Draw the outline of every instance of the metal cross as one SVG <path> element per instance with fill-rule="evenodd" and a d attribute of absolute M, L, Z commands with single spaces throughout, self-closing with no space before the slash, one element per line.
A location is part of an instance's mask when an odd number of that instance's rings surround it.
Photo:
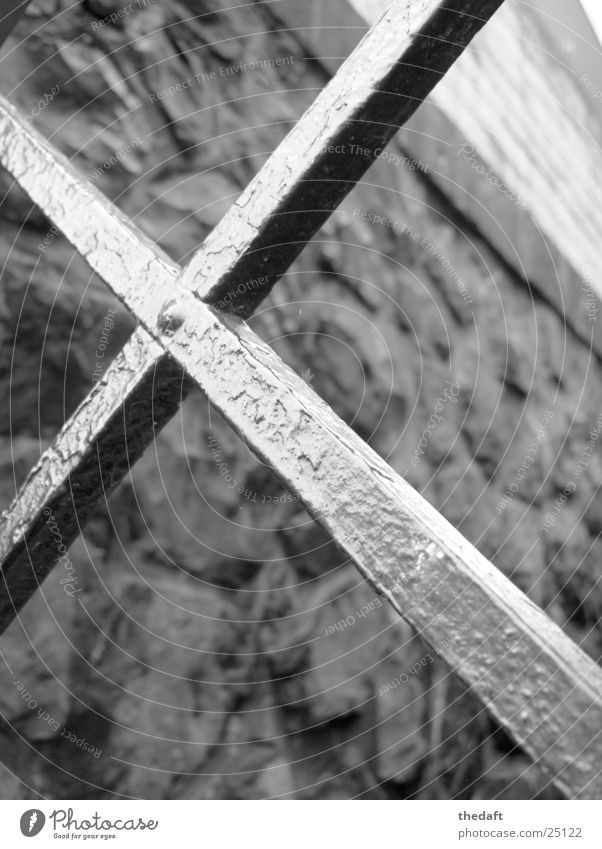
<path fill-rule="evenodd" d="M 43 513 L 50 508 L 68 545 L 76 537 L 98 502 L 115 486 L 178 407 L 184 390 L 196 384 L 260 457 L 268 462 L 378 591 L 433 645 L 535 762 L 567 796 L 600 798 L 602 670 L 355 434 L 243 323 L 376 157 L 342 157 L 334 151 L 339 144 L 357 144 L 374 152 L 388 143 L 503 0 L 425 0 L 408 3 L 397 0 L 372 29 L 184 268 L 177 266 L 40 137 L 5 100 L 0 99 L 0 162 L 46 213 L 138 321 L 141 326 L 42 457 L 4 517 L 0 535 L 0 628 L 5 628 L 52 568 L 57 555 Z M 458 637 L 441 648 L 451 631 Z"/>

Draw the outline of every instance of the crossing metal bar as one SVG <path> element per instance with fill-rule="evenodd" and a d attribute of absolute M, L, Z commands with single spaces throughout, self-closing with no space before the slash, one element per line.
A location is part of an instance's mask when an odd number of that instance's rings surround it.
<path fill-rule="evenodd" d="M 174 358 L 261 458 L 268 462 L 376 588 L 414 626 L 468 684 L 502 725 L 567 796 L 599 799 L 601 792 L 602 670 L 335 415 L 242 321 L 218 313 L 185 288 L 177 269 L 69 167 L 64 158 L 52 153 L 36 132 L 4 105 L 0 113 L 0 159 L 31 197 L 46 212 L 140 322 L 157 345 Z"/>
<path fill-rule="evenodd" d="M 390 139 L 398 127 L 420 104 L 420 99 L 440 79 L 461 50 L 501 4 L 501 0 L 437 2 L 396 3 L 359 46 L 205 242 L 183 274 L 183 285 L 197 290 L 207 302 L 247 317 L 327 216 L 371 164 L 374 153 Z M 6 515 L 0 534 L 0 562 L 4 563 L 4 573 L 19 577 L 10 583 L 11 595 L 0 593 L 0 631 L 6 626 L 56 561 L 56 547 L 45 519 L 48 510 L 61 519 L 61 533 L 65 546 L 73 541 L 96 504 L 112 490 L 129 468 L 124 455 L 132 461 L 152 442 L 157 431 L 175 411 L 179 399 L 172 398 L 174 384 L 182 384 L 181 372 L 155 345 L 142 358 L 141 349 L 151 339 L 142 329 L 116 360 L 102 382 L 98 383 L 33 471 Z M 163 271 L 176 279 L 181 270 L 138 232 L 137 242 L 146 244 L 145 257 L 162 256 Z M 16 113 L 3 100 L 5 142 L 9 143 L 20 121 Z M 125 225 L 125 219 L 103 198 L 96 194 L 89 202 L 107 209 Z M 351 154 L 353 144 L 371 155 Z M 87 445 L 76 444 L 79 434 L 86 436 Z M 106 243 L 107 258 L 111 256 L 111 243 Z M 132 363 L 140 363 L 138 378 Z M 136 427 L 127 426 L 135 416 Z M 45 180 L 45 165 L 39 178 Z"/>
<path fill-rule="evenodd" d="M 140 328 L 62 429 L 54 443 L 45 451 L 24 482 L 16 499 L 2 516 L 0 531 L 0 634 L 6 629 L 19 610 L 39 587 L 58 559 L 77 537 L 97 507 L 100 499 L 107 496 L 131 469 L 146 447 L 146 439 L 140 439 L 140 433 L 151 439 L 174 415 L 191 385 L 179 366 Z M 60 539 L 55 535 L 57 525 L 60 531 Z"/>
<path fill-rule="evenodd" d="M 503 0 L 422 0 L 413 3 L 397 0 L 371 29 L 245 191 L 239 200 L 216 226 L 187 267 L 184 278 L 188 287 L 197 290 L 204 299 L 247 318 L 335 209 L 448 70 L 480 28 L 502 4 Z M 259 285 L 248 285 L 249 281 L 260 281 Z"/>

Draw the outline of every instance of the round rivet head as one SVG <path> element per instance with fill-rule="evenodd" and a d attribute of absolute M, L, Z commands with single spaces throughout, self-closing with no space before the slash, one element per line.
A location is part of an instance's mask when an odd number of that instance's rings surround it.
<path fill-rule="evenodd" d="M 159 313 L 157 321 L 157 325 L 159 329 L 164 335 L 171 336 L 182 326 L 186 318 L 184 308 L 182 301 L 176 298 L 173 298 L 166 301 L 163 305 Z"/>

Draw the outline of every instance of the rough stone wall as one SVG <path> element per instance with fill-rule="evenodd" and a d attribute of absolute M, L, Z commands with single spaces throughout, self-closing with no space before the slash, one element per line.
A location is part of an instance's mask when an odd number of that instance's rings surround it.
<path fill-rule="evenodd" d="M 5 798 L 266 798 L 528 797 L 552 791 L 409 626 L 397 621 L 298 504 L 195 392 L 70 550 L 79 593 L 67 596 L 57 568 L 0 643 L 6 666 L 0 669 L 0 791 Z M 379 161 L 295 264 L 251 323 L 336 411 L 596 658 L 600 650 L 600 490 L 602 475 L 598 438 L 588 447 L 601 408 L 600 361 L 432 184 L 428 163 L 403 162 L 401 148 L 391 148 L 399 158 Z M 325 67 L 259 3 L 227 11 L 223 2 L 149 4 L 109 25 L 98 22 L 119 7 L 99 0 L 69 7 L 65 0 L 40 0 L 22 23 L 16 39 L 44 25 L 2 61 L 2 88 L 26 112 L 56 85 L 60 90 L 32 121 L 175 258 L 184 262 L 328 79 Z M 2 496 L 7 504 L 18 482 L 91 385 L 97 347 L 113 300 L 41 214 L 13 189 L 1 209 L 3 258 L 1 376 L 6 417 L 2 438 Z M 107 360 L 117 352 L 133 326 L 119 306 L 106 342 Z M 219 69 L 281 57 L 287 64 L 222 74 Z M 197 75 L 206 76 L 170 96 L 150 98 Z M 555 503 L 579 469 L 577 480 L 556 516 Z"/>
<path fill-rule="evenodd" d="M 546 235 L 600 294 L 596 271 L 600 263 L 600 235 L 602 231 L 602 212 L 591 176 L 602 171 L 601 127 L 595 101 L 602 96 L 602 80 L 574 72 L 574 58 L 580 46 L 575 31 L 565 31 L 560 23 L 553 29 L 554 14 L 552 8 L 539 9 L 513 0 L 507 0 L 466 51 L 462 62 L 455 65 L 433 92 L 432 101 L 460 131 L 471 150 L 493 167 L 499 180 L 513 189 L 518 201 L 526 203 Z M 373 23 L 387 6 L 387 0 L 349 0 L 366 22 Z M 576 0 L 566 0 L 565 6 L 574 9 L 575 16 L 583 15 Z M 569 51 L 565 42 L 576 42 Z"/>

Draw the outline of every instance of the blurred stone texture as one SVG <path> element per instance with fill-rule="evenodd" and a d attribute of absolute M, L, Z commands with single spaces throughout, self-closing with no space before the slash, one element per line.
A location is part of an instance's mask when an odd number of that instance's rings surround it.
<path fill-rule="evenodd" d="M 433 653 L 383 605 L 358 613 L 375 599 L 374 591 L 199 394 L 195 391 L 70 550 L 81 592 L 72 599 L 62 589 L 58 567 L 0 642 L 4 662 L 0 670 L 0 792 L 4 798 L 350 798 L 531 796 L 546 791 L 544 781 L 436 657 L 415 674 L 407 671 Z M 564 324 L 558 310 L 514 272 L 496 249 L 439 189 L 424 168 L 380 160 L 312 242 L 252 320 L 252 324 L 343 418 L 595 658 L 600 652 L 600 517 L 602 466 L 598 445 L 578 486 L 546 534 L 541 525 L 573 472 L 602 406 L 601 359 Z M 29 8 L 2 63 L 2 89 L 26 113 L 55 85 L 61 90 L 32 121 L 99 187 L 177 260 L 185 262 L 330 77 L 326 66 L 260 2 L 230 9 L 222 0 L 149 3 L 111 25 L 97 22 L 120 7 L 113 2 L 40 0 Z M 1 482 L 3 503 L 91 386 L 96 347 L 113 297 L 3 173 L 0 379 L 3 397 Z M 447 381 L 460 388 L 429 435 L 416 464 L 412 458 Z M 553 412 L 528 471 L 502 510 L 499 505 L 541 429 L 547 409 Z M 134 326 L 119 306 L 105 359 L 115 356 Z M 153 102 L 150 95 L 214 70 L 217 76 Z M 288 64 L 221 74 L 220 68 L 288 56 Z M 216 439 L 236 487 L 227 486 L 210 448 Z M 65 729 L 102 752 L 98 757 L 60 735 Z M 21 680 L 39 707 L 28 707 L 15 684 Z M 378 694 L 404 672 L 408 683 Z M 390 150 L 404 154 L 403 134 Z"/>

